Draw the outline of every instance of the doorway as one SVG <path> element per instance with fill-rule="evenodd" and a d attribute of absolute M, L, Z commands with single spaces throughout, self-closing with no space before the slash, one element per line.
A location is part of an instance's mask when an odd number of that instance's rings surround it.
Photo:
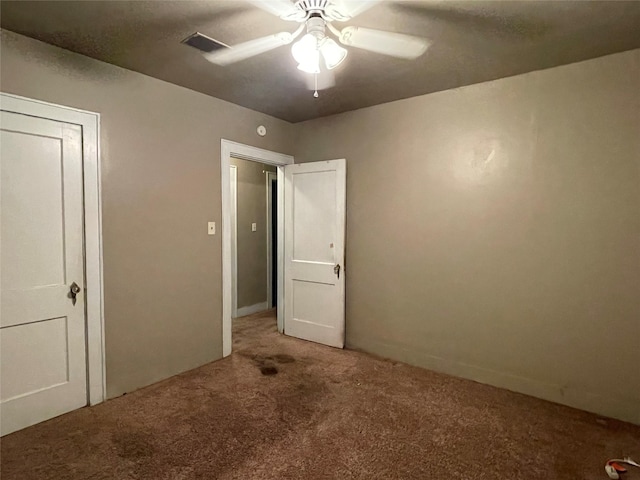
<path fill-rule="evenodd" d="M 277 212 L 275 222 L 277 226 L 276 296 L 277 314 L 277 331 L 295 337 L 340 348 L 344 347 L 345 329 L 345 281 L 344 258 L 346 206 L 346 160 L 342 159 L 295 164 L 292 157 L 228 141 L 222 139 L 221 160 L 223 231 L 223 356 L 232 354 L 233 269 L 232 252 L 232 214 L 231 159 L 236 158 L 277 166 Z"/>
<path fill-rule="evenodd" d="M 277 251 L 277 218 L 277 167 L 257 162 L 232 157 L 230 166 L 231 196 L 231 234 L 233 298 L 232 315 L 234 319 L 275 308 L 277 304 L 277 260 L 275 258 Z"/>
<path fill-rule="evenodd" d="M 283 241 L 284 237 L 283 208 L 284 191 L 283 187 L 284 171 L 284 166 L 294 164 L 293 156 L 278 153 L 222 139 L 221 147 L 222 219 L 223 271 L 223 316 L 222 320 L 223 356 L 229 356 L 232 351 L 232 321 L 234 300 L 233 273 L 233 231 L 238 227 L 232 224 L 232 211 L 235 201 L 232 195 L 231 169 L 232 159 L 248 160 L 275 167 L 276 192 L 271 194 L 277 199 L 275 208 L 276 212 L 275 219 L 271 218 L 277 227 L 274 237 L 276 241 L 272 247 L 275 251 L 270 258 L 275 258 L 275 272 L 271 271 L 276 278 L 274 287 L 275 293 L 271 293 L 271 299 L 275 295 L 276 305 L 282 306 L 284 302 L 283 295 L 284 288 L 283 267 Z M 277 330 L 282 333 L 284 324 L 283 309 L 279 308 L 277 315 Z M 266 274 L 263 278 L 268 285 Z"/>

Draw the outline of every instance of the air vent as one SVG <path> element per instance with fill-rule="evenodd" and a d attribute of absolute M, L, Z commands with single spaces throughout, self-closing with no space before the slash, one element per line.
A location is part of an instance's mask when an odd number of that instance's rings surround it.
<path fill-rule="evenodd" d="M 229 46 L 215 40 L 203 34 L 196 32 L 183 40 L 182 43 L 186 44 L 203 52 L 208 53 L 223 49 L 229 48 Z"/>

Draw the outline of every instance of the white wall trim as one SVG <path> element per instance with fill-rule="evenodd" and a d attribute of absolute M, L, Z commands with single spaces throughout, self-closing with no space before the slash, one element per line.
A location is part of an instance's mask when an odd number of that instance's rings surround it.
<path fill-rule="evenodd" d="M 277 173 L 277 198 L 278 202 L 277 209 L 277 262 L 278 266 L 277 281 L 277 300 L 278 304 L 277 315 L 277 328 L 280 333 L 285 333 L 285 306 L 284 295 L 285 291 L 284 268 L 285 263 L 284 256 L 285 228 L 284 214 L 285 210 L 284 202 L 285 180 L 284 166 L 279 166 Z"/>
<path fill-rule="evenodd" d="M 242 317 L 256 313 L 265 311 L 269 309 L 267 302 L 260 302 L 260 303 L 248 306 L 237 308 L 237 317 Z"/>
<path fill-rule="evenodd" d="M 272 243 L 272 181 L 277 179 L 277 172 L 266 172 L 265 178 L 266 186 L 266 206 L 267 212 L 266 219 L 267 253 L 267 304 L 269 308 L 273 308 L 274 306 L 272 299 L 272 273 L 273 269 L 272 252 L 274 247 Z"/>
<path fill-rule="evenodd" d="M 88 405 L 94 405 L 104 401 L 106 393 L 105 351 L 104 346 L 103 262 L 101 206 L 100 155 L 100 114 L 31 99 L 11 94 L 0 93 L 0 109 L 6 111 L 78 125 L 82 127 L 83 147 L 85 257 L 85 282 L 87 330 L 86 335 L 87 357 L 87 383 Z"/>
<path fill-rule="evenodd" d="M 221 139 L 221 178 L 222 210 L 222 245 L 223 295 L 222 330 L 223 356 L 229 356 L 232 351 L 232 272 L 231 249 L 231 222 L 230 173 L 230 161 L 231 157 L 278 166 L 278 263 L 280 267 L 278 271 L 278 304 L 283 307 L 278 309 L 278 331 L 283 332 L 284 280 L 281 274 L 284 270 L 281 240 L 284 236 L 284 224 L 281 217 L 281 208 L 283 213 L 283 198 L 284 191 L 282 187 L 283 173 L 283 166 L 294 163 L 295 157 L 223 139 Z"/>

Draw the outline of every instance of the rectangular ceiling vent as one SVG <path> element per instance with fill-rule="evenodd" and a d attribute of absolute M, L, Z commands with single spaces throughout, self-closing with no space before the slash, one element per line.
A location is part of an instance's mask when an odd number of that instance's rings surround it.
<path fill-rule="evenodd" d="M 197 32 L 182 40 L 184 41 L 180 42 L 186 44 L 203 52 L 208 53 L 223 49 L 229 48 L 229 46 L 224 44 L 205 35 L 201 33 Z"/>

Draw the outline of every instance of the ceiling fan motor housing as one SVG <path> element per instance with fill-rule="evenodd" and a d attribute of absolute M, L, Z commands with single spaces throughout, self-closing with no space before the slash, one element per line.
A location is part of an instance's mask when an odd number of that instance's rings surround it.
<path fill-rule="evenodd" d="M 286 15 L 280 18 L 302 22 L 303 22 L 314 16 L 319 16 L 327 22 L 336 21 L 346 21 L 351 17 L 344 12 L 331 0 L 297 0 L 295 3 L 295 13 Z"/>
<path fill-rule="evenodd" d="M 307 20 L 306 25 L 307 29 L 307 33 L 315 36 L 319 39 L 322 39 L 325 35 L 325 26 L 326 24 L 324 19 L 318 15 L 319 16 L 314 16 L 313 15 Z"/>
<path fill-rule="evenodd" d="M 330 0 L 298 0 L 295 5 L 297 8 L 306 12 L 314 12 L 312 11 L 323 12 L 328 7 L 331 2 Z"/>

